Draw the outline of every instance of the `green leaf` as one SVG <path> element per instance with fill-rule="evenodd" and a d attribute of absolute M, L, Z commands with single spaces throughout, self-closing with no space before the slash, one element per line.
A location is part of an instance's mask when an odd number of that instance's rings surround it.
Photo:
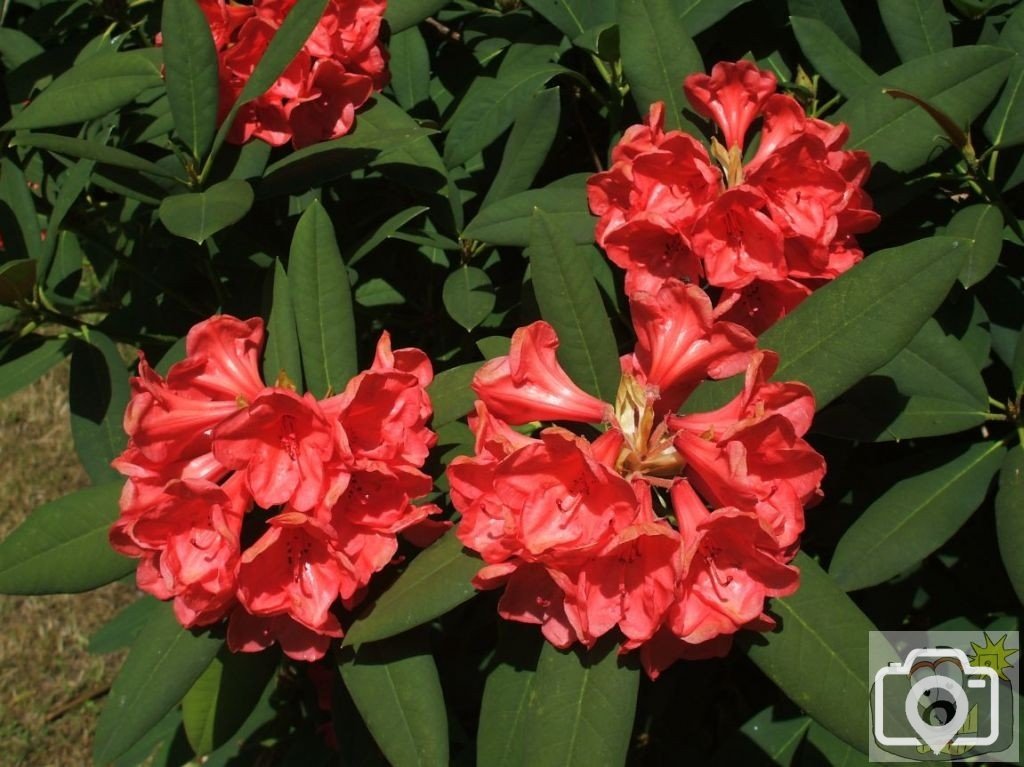
<path fill-rule="evenodd" d="M 435 430 L 444 425 L 460 418 L 473 410 L 476 395 L 470 387 L 471 380 L 482 363 L 474 362 L 448 369 L 436 375 L 427 389 L 434 410 L 432 426 Z"/>
<path fill-rule="evenodd" d="M 69 390 L 69 403 L 72 436 L 80 461 L 94 484 L 118 481 L 121 476 L 109 465 L 123 450 L 127 441 L 122 425 L 130 394 L 127 368 L 115 345 L 108 337 L 97 331 L 90 331 L 88 343 L 77 343 L 72 351 Z"/>
<path fill-rule="evenodd" d="M 560 120 L 560 93 L 558 88 L 552 88 L 536 93 L 517 118 L 508 138 L 498 171 L 481 205 L 482 210 L 492 203 L 528 189 L 544 162 L 555 139 Z"/>
<path fill-rule="evenodd" d="M 527 250 L 534 289 L 542 317 L 554 327 L 559 339 L 558 359 L 571 378 L 586 391 L 607 402 L 614 402 L 621 372 L 616 341 L 597 286 L 588 265 L 580 262 L 576 248 L 567 234 L 559 228 L 554 219 L 538 209 L 531 220 L 530 245 Z"/>
<path fill-rule="evenodd" d="M 1005 86 L 997 103 L 983 126 L 984 134 L 995 147 L 1000 148 L 1015 146 L 1024 143 L 1024 54 L 1018 53 L 1012 67 Z"/>
<path fill-rule="evenodd" d="M 272 296 L 267 329 L 268 338 L 264 353 L 263 366 L 264 381 L 275 382 L 283 371 L 300 391 L 304 391 L 303 385 L 301 357 L 295 317 L 287 274 L 281 262 L 278 258 L 275 262 L 272 284 Z"/>
<path fill-rule="evenodd" d="M 695 36 L 709 28 L 733 11 L 751 0 L 685 0 L 685 6 L 680 17 L 687 31 L 691 36 Z"/>
<path fill-rule="evenodd" d="M 999 548 L 1004 566 L 1019 600 L 1024 604 L 1024 558 L 1020 555 L 1024 547 L 1024 447 L 1018 446 L 1010 450 L 1001 468 L 999 479 L 999 486 L 995 501 L 996 525 Z"/>
<path fill-rule="evenodd" d="M 75 237 L 62 229 L 64 218 L 78 199 L 86 190 L 89 185 L 95 166 L 94 162 L 87 160 L 80 160 L 68 169 L 55 199 L 47 226 L 48 236 L 42 246 L 38 272 L 40 276 L 40 283 L 57 286 L 68 276 L 67 272 L 54 274 L 53 263 L 60 245 L 68 251 L 68 236 Z M 81 262 L 76 265 L 75 270 L 80 270 Z"/>
<path fill-rule="evenodd" d="M 411 28 L 392 36 L 388 46 L 390 56 L 389 69 L 391 76 L 390 84 L 397 102 L 404 110 L 409 111 L 430 100 L 430 58 L 423 36 L 417 28 Z"/>
<path fill-rule="evenodd" d="M 394 767 L 445 767 L 449 764 L 447 714 L 438 672 L 425 634 L 403 636 L 363 646 L 354 655 L 350 649 L 338 665 L 346 687 L 380 749 Z"/>
<path fill-rule="evenodd" d="M 811 558 L 801 552 L 794 561 L 801 571 L 801 586 L 793 596 L 771 601 L 769 612 L 779 620 L 780 628 L 770 633 L 741 635 L 741 642 L 746 645 L 749 657 L 800 708 L 847 743 L 866 753 L 868 728 L 866 719 L 869 697 L 868 634 L 876 628 L 853 602 Z"/>
<path fill-rule="evenodd" d="M 687 31 L 672 0 L 620 0 L 618 17 L 623 70 L 640 112 L 645 115 L 652 102 L 661 101 L 665 103 L 665 129 L 692 129 L 692 125 L 682 117 L 682 111 L 687 106 L 681 85 L 687 75 L 703 71 L 704 67 L 700 54 Z"/>
<path fill-rule="evenodd" d="M 593 27 L 615 21 L 615 0 L 528 0 L 527 5 L 556 27 L 571 40 Z"/>
<path fill-rule="evenodd" d="M 448 124 L 449 129 L 445 143 L 444 162 L 450 168 L 460 166 L 495 141 L 529 105 L 535 94 L 544 87 L 551 78 L 567 71 L 564 67 L 548 62 L 538 62 L 510 69 L 503 67 L 497 77 L 477 77 L 457 107 Z"/>
<path fill-rule="evenodd" d="M 88 140 L 48 133 L 21 133 L 12 140 L 11 145 L 18 146 L 33 147 L 72 157 L 82 158 L 117 167 L 140 171 L 151 175 L 182 181 L 173 172 L 124 150 L 102 144 L 95 140 Z"/>
<path fill-rule="evenodd" d="M 942 0 L 878 0 L 878 6 L 887 32 L 900 58 L 904 62 L 950 49 L 953 45 L 953 35 Z"/>
<path fill-rule="evenodd" d="M 909 569 L 940 547 L 958 530 L 983 501 L 990 482 L 1003 460 L 1005 448 L 1001 442 L 984 442 L 951 450 L 944 448 L 915 456 L 914 467 L 921 466 L 919 471 L 898 482 L 867 508 L 845 534 L 838 544 L 829 569 L 830 574 L 842 589 L 851 591 L 879 584 Z"/>
<path fill-rule="evenodd" d="M 1018 337 L 1017 343 L 1015 349 L 1011 369 L 1012 382 L 1019 397 L 1024 393 L 1024 331 Z"/>
<path fill-rule="evenodd" d="M 764 758 L 757 761 L 787 767 L 791 764 L 807 733 L 812 721 L 809 717 L 797 715 L 786 716 L 770 705 L 750 718 L 739 728 L 740 738 L 730 738 L 719 751 L 714 754 L 713 761 L 717 764 L 732 764 L 750 761 L 755 753 L 751 748 L 751 743 L 759 749 Z"/>
<path fill-rule="evenodd" d="M 397 34 L 418 24 L 448 4 L 448 0 L 390 0 L 385 11 L 385 19 L 389 24 L 392 34 Z"/>
<path fill-rule="evenodd" d="M 825 764 L 835 767 L 869 767 L 870 763 L 867 756 L 838 738 L 816 722 L 812 721 L 806 735 L 806 742 L 805 753 L 812 750 L 825 759 Z M 812 767 L 821 763 L 808 759 L 799 763 L 805 767 Z"/>
<path fill-rule="evenodd" d="M 143 91 L 162 86 L 159 58 L 147 50 L 140 51 L 118 52 L 94 57 L 76 65 L 58 77 L 4 126 L 3 130 L 37 129 L 77 123 L 103 116 L 131 102 Z"/>
<path fill-rule="evenodd" d="M 34 294 L 37 275 L 37 262 L 32 259 L 17 259 L 0 265 L 0 304 L 8 306 L 14 306 L 31 300 Z"/>
<path fill-rule="evenodd" d="M 118 502 L 122 484 L 117 482 L 77 491 L 41 506 L 0 543 L 0 594 L 38 594 L 77 593 L 90 590 L 114 581 L 133 571 L 137 563 L 111 550 L 108 540 L 108 529 L 118 516 Z"/>
<path fill-rule="evenodd" d="M 245 180 L 229 179 L 213 185 L 203 192 L 175 195 L 165 198 L 159 208 L 159 219 L 171 233 L 194 241 L 201 244 L 211 236 L 242 219 L 251 208 L 254 198 L 252 188 Z"/>
<path fill-rule="evenodd" d="M 339 251 L 330 217 L 319 201 L 314 200 L 299 220 L 291 244 L 288 267 L 288 280 L 307 390 L 321 398 L 329 392 L 340 393 L 358 372 L 355 325 L 347 270 Z"/>
<path fill-rule="evenodd" d="M 24 173 L 11 157 L 3 157 L 0 161 L 0 230 L 3 234 L 6 258 L 29 258 L 40 260 L 43 254 L 43 247 L 38 217 L 33 196 L 29 190 Z"/>
<path fill-rule="evenodd" d="M 759 347 L 776 351 L 781 357 L 775 380 L 798 380 L 812 387 L 819 410 L 894 357 L 916 334 L 941 303 L 956 278 L 962 263 L 962 243 L 955 238 L 933 237 L 875 253 L 815 293 L 760 337 Z M 684 405 L 688 413 L 720 407 L 738 392 L 739 380 L 703 383 Z"/>
<path fill-rule="evenodd" d="M 277 669 L 278 657 L 275 652 L 247 653 L 233 653 L 222 647 L 218 654 L 186 693 L 182 701 L 182 712 L 184 727 L 189 743 L 197 755 L 208 754 L 228 741 L 249 717 Z"/>
<path fill-rule="evenodd" d="M 577 244 L 591 244 L 594 239 L 595 218 L 589 212 L 585 189 L 586 174 L 569 177 L 568 182 L 520 193 L 495 202 L 484 209 L 467 225 L 462 238 L 480 241 L 495 245 L 525 246 L 529 244 L 529 225 L 534 209 L 541 209 Z"/>
<path fill-rule="evenodd" d="M 842 0 L 788 0 L 789 15 L 818 20 L 827 25 L 835 33 L 845 46 L 858 55 L 861 50 L 861 45 L 857 30 L 845 9 Z"/>
<path fill-rule="evenodd" d="M 202 159 L 210 148 L 216 132 L 219 91 L 217 53 L 209 22 L 196 0 L 164 0 L 161 29 L 166 73 L 167 93 L 176 133 L 191 150 L 195 159 Z"/>
<path fill-rule="evenodd" d="M 89 637 L 88 649 L 90 653 L 105 654 L 130 646 L 158 609 L 163 609 L 160 601 L 149 595 L 144 595 L 123 609 L 102 627 Z"/>
<path fill-rule="evenodd" d="M 470 582 L 484 563 L 466 550 L 451 529 L 429 547 L 418 554 L 402 574 L 377 600 L 368 613 L 362 616 L 351 625 L 345 637 L 344 645 L 359 645 L 392 637 L 437 618 L 473 597 L 477 592 Z"/>
<path fill-rule="evenodd" d="M 489 277 L 483 270 L 464 265 L 448 276 L 443 287 L 442 298 L 449 315 L 460 325 L 469 332 L 489 316 L 494 307 L 496 299 L 493 286 Z"/>
<path fill-rule="evenodd" d="M 67 356 L 68 346 L 64 339 L 43 339 L 38 336 L 30 336 L 6 348 L 0 356 L 0 399 L 8 396 L 33 383 Z"/>
<path fill-rule="evenodd" d="M 961 283 L 968 289 L 979 282 L 989 274 L 998 262 L 1002 247 L 1003 217 L 995 205 L 977 204 L 960 210 L 950 221 L 944 233 L 966 241 L 969 247 L 960 277 Z"/>
<path fill-rule="evenodd" d="M 96 763 L 107 765 L 133 746 L 177 704 L 209 665 L 223 644 L 223 640 L 206 634 L 195 634 L 181 626 L 169 604 L 157 610 L 140 634 L 113 684 L 96 728 L 93 743 L 93 758 Z"/>
<path fill-rule="evenodd" d="M 854 51 L 850 49 L 826 23 L 817 19 L 794 16 L 790 19 L 793 30 L 802 51 L 817 71 L 831 85 L 840 93 L 848 96 L 877 81 L 877 74 Z"/>
<path fill-rule="evenodd" d="M 875 162 L 885 164 L 897 171 L 910 171 L 927 161 L 936 149 L 936 125 L 930 116 L 911 101 L 891 98 L 882 92 L 883 87 L 901 89 L 927 101 L 946 113 L 959 125 L 969 124 L 988 106 L 1005 79 L 1011 63 L 1012 53 L 1003 49 L 986 46 L 964 46 L 912 60 L 878 77 L 877 83 L 852 94 L 849 100 L 834 116 L 834 121 L 848 123 L 852 138 L 845 148 L 866 150 Z"/>
<path fill-rule="evenodd" d="M 351 256 L 347 257 L 346 261 L 350 267 L 367 255 L 389 238 L 393 237 L 407 223 L 431 208 L 418 205 L 409 207 L 390 217 L 374 229 L 374 231 L 353 250 Z"/>
<path fill-rule="evenodd" d="M 524 764 L 527 736 L 523 729 L 527 721 L 542 639 L 536 627 L 505 623 L 501 626 L 494 664 L 486 678 L 480 712 L 480 719 L 477 737 L 477 763 L 491 767 L 517 767 Z"/>
<path fill-rule="evenodd" d="M 639 670 L 620 663 L 616 643 L 607 637 L 588 652 L 577 647 L 569 652 L 559 650 L 546 641 L 543 646 L 532 683 L 525 721 L 521 731 L 526 743 L 522 763 L 537 767 L 588 767 L 599 764 L 616 765 L 625 763 L 632 730 L 639 684 Z"/>

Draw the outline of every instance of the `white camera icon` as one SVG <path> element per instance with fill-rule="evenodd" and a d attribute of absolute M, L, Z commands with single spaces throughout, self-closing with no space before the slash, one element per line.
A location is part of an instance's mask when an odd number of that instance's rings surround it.
<path fill-rule="evenodd" d="M 952 648 L 922 648 L 912 650 L 903 663 L 894 662 L 878 670 L 874 677 L 873 734 L 879 745 L 916 747 L 925 744 L 937 755 L 947 746 L 970 747 L 993 745 L 999 737 L 998 698 L 998 675 L 992 668 L 972 666 L 963 650 Z M 903 704 L 904 719 L 919 737 L 888 735 L 884 732 L 886 680 L 892 681 L 907 677 L 913 682 Z M 988 720 L 991 724 L 987 734 L 960 732 L 970 713 L 968 697 L 960 678 L 972 689 L 987 689 Z M 938 724 L 926 722 L 919 712 L 919 703 L 923 698 L 934 699 L 933 706 L 944 705 L 945 721 Z M 937 673 L 944 664 L 955 673 Z"/>

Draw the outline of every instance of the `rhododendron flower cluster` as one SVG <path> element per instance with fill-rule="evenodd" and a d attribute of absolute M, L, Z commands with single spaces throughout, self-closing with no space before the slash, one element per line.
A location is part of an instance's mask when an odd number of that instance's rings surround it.
<path fill-rule="evenodd" d="M 344 135 L 353 127 L 355 112 L 376 91 L 388 84 L 387 55 L 380 42 L 380 25 L 386 5 L 385 0 L 330 0 L 323 16 L 300 52 L 266 93 L 242 107 L 227 138 L 238 145 L 256 137 L 276 147 L 291 142 L 297 148 Z M 240 4 L 223 0 L 199 0 L 209 22 L 218 54 L 220 87 L 219 120 L 223 121 L 296 0 L 256 0 L 251 4 Z"/>
<path fill-rule="evenodd" d="M 334 604 L 350 609 L 360 601 L 373 574 L 389 564 L 397 552 L 396 534 L 422 524 L 440 509 L 411 502 L 432 490 L 432 479 L 420 470 L 436 437 L 425 425 L 433 413 L 425 388 L 432 378 L 431 362 L 417 349 L 392 350 L 388 333 L 382 334 L 372 366 L 352 379 L 341 393 L 320 400 L 296 393 L 285 377 L 270 387 L 263 382 L 258 364 L 265 333 L 261 319 L 244 321 L 223 314 L 196 325 L 187 336 L 186 357 L 162 377 L 141 357 L 124 423 L 130 443 L 113 465 L 128 478 L 120 502 L 120 516 L 109 533 L 114 549 L 138 559 L 138 587 L 162 600 L 171 600 L 177 617 L 185 627 L 210 625 L 228 617 L 227 641 L 233 651 L 259 651 L 276 642 L 294 659 L 313 660 L 322 657 L 332 638 L 343 635 Z"/>
<path fill-rule="evenodd" d="M 509 354 L 485 363 L 472 383 L 479 398 L 471 425 L 476 437 L 475 456 L 455 458 L 448 470 L 453 503 L 462 515 L 456 534 L 485 561 L 474 582 L 479 589 L 505 587 L 498 610 L 507 619 L 540 625 L 546 639 L 562 649 L 578 642 L 590 646 L 613 628 L 622 633 L 621 652 L 637 649 L 651 677 L 679 658 L 722 654 L 741 628 L 766 629 L 774 624 L 764 612 L 765 598 L 792 593 L 798 585 L 798 570 L 789 564 L 797 550 L 805 506 L 818 500 L 825 461 L 803 438 L 814 412 L 813 395 L 802 383 L 768 383 L 777 363 L 774 353 L 756 350 L 754 337 L 742 326 L 715 318 L 709 297 L 699 287 L 666 277 L 654 291 L 636 290 L 629 299 L 638 343 L 621 361 L 622 377 L 615 404 L 603 402 L 578 388 L 555 359 L 558 340 L 552 327 L 540 321 L 515 332 Z M 702 380 L 746 373 L 742 393 L 713 412 L 675 414 Z M 593 441 L 556 425 L 528 437 L 511 426 L 551 420 L 608 425 Z"/>
<path fill-rule="evenodd" d="M 879 220 L 863 187 L 871 166 L 866 152 L 843 150 L 849 130 L 808 116 L 794 97 L 776 92 L 776 76 L 745 61 L 715 64 L 711 75 L 693 74 L 685 79 L 685 93 L 694 110 L 716 123 L 723 139 L 712 138 L 710 154 L 698 140 L 680 131 L 664 131 L 664 103 L 653 103 L 644 124 L 630 127 L 612 152 L 613 167 L 592 177 L 587 187 L 591 209 L 600 217 L 596 239 L 614 263 L 627 270 L 626 291 L 653 290 L 666 278 L 674 277 L 721 288 L 715 313 L 760 333 L 800 303 L 811 291 L 842 273 L 863 258 L 854 235 L 873 229 Z M 756 151 L 744 162 L 750 130 L 756 120 L 762 121 Z"/>

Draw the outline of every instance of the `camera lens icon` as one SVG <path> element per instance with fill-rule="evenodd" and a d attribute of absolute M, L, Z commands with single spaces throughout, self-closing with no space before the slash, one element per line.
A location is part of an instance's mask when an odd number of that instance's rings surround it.
<path fill-rule="evenodd" d="M 999 738 L 999 718 L 995 715 L 998 704 L 998 676 L 992 668 L 971 666 L 962 650 L 948 648 L 924 648 L 911 651 L 903 663 L 892 663 L 876 672 L 874 681 L 873 732 L 876 741 L 883 746 L 927 747 L 936 755 L 948 748 L 962 749 L 993 744 Z M 979 706 L 985 715 L 980 718 L 989 723 L 988 733 L 978 733 Z"/>

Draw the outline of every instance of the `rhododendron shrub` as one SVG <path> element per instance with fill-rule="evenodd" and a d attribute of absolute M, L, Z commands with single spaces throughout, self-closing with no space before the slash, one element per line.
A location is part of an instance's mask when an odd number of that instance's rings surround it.
<path fill-rule="evenodd" d="M 1024 1 L 988 0 L 186 0 L 21 1 L 0 8 L 4 140 L 0 144 L 0 440 L 8 491 L 0 526 L 0 612 L 6 619 L 0 707 L 9 737 L 0 763 L 126 766 L 349 764 L 602 767 L 776 762 L 791 767 L 861 764 L 881 756 L 869 731 L 869 631 L 955 627 L 998 641 L 1021 616 L 1024 485 L 1024 198 Z M 940 750 L 934 758 L 1016 762 L 1014 753 Z M 24 604 L 20 596 L 93 592 L 101 595 Z M 84 666 L 83 651 L 118 655 Z"/>
<path fill-rule="evenodd" d="M 692 74 L 685 79 L 685 94 L 692 108 L 718 127 L 708 149 L 690 134 L 665 128 L 665 104 L 656 101 L 643 123 L 629 128 L 612 151 L 612 166 L 587 182 L 590 207 L 599 218 L 597 240 L 615 264 L 627 270 L 627 291 L 651 288 L 670 276 L 721 288 L 715 312 L 759 333 L 784 316 L 816 288 L 842 274 L 864 257 L 855 237 L 876 227 L 879 219 L 864 188 L 871 165 L 867 152 L 844 150 L 850 129 L 808 116 L 794 96 L 777 92 L 777 77 L 748 61 L 716 63 L 710 75 Z"/>
<path fill-rule="evenodd" d="M 373 365 L 350 381 L 344 391 L 319 401 L 309 393 L 300 396 L 286 378 L 268 386 L 261 378 L 259 360 L 265 337 L 263 322 L 220 315 L 196 325 L 187 336 L 185 356 L 162 377 L 142 357 L 125 418 L 128 446 L 113 464 L 127 479 L 120 501 L 120 515 L 110 532 L 111 545 L 122 554 L 139 559 L 138 588 L 162 600 L 172 600 L 176 618 L 187 628 L 227 622 L 228 647 L 234 651 L 257 652 L 277 642 L 290 658 L 309 661 L 321 659 L 332 639 L 343 635 L 335 603 L 349 611 L 361 601 L 373 576 L 392 560 L 398 548 L 396 535 L 440 512 L 436 505 L 411 503 L 431 489 L 432 481 L 420 470 L 436 437 L 426 426 L 432 409 L 424 388 L 432 379 L 431 363 L 419 349 L 392 350 L 389 334 L 381 335 Z"/>
<path fill-rule="evenodd" d="M 480 589 L 506 587 L 497 609 L 507 619 L 540 625 L 546 640 L 563 649 L 578 642 L 589 647 L 613 628 L 622 632 L 622 652 L 639 648 L 644 667 L 652 678 L 677 658 L 698 658 L 725 653 L 735 632 L 743 628 L 770 629 L 775 623 L 764 611 L 766 597 L 789 595 L 798 587 L 798 569 L 791 566 L 804 525 L 804 507 L 819 500 L 825 460 L 803 439 L 815 410 L 812 392 L 800 383 L 767 383 L 778 361 L 773 353 L 756 350 L 754 338 L 740 326 L 714 318 L 709 299 L 699 288 L 668 278 L 655 293 L 635 292 L 630 300 L 637 341 L 634 352 L 621 358 L 623 373 L 615 403 L 602 403 L 576 386 L 557 362 L 558 339 L 550 325 L 541 321 L 515 331 L 509 355 L 488 361 L 475 376 L 476 414 L 470 421 L 475 437 L 475 456 L 454 458 L 448 469 L 453 504 L 461 514 L 457 536 L 486 563 L 473 581 Z M 675 415 L 702 379 L 724 377 L 746 370 L 743 391 L 719 410 Z M 593 441 L 555 425 L 530 438 L 509 427 L 534 421 L 606 423 L 608 429 Z"/>

